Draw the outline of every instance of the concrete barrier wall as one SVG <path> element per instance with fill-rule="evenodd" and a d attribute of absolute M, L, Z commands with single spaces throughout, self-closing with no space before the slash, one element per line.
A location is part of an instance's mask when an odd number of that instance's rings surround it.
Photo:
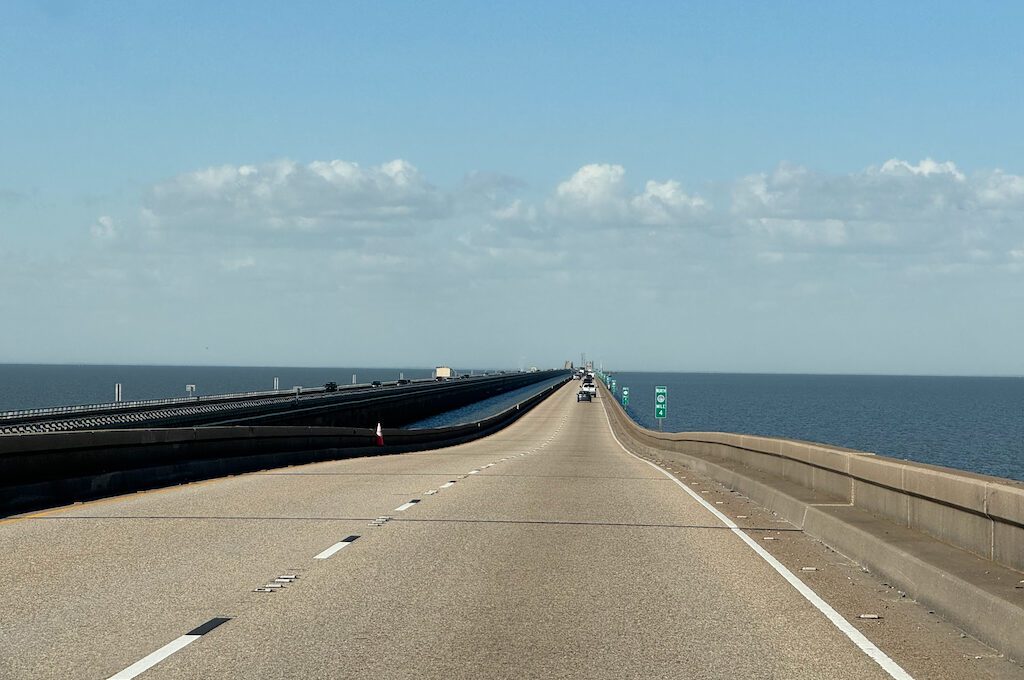
<path fill-rule="evenodd" d="M 643 429 L 629 418 L 604 386 L 600 387 L 615 434 L 633 452 L 660 460 L 679 462 L 742 493 L 877 574 L 1012 659 L 1024 661 L 1024 592 L 1018 589 L 1024 567 L 1024 483 L 883 457 L 863 452 L 806 442 L 723 433 L 664 433 Z"/>
<path fill-rule="evenodd" d="M 780 477 L 903 526 L 925 533 L 947 543 L 1018 571 L 1024 571 L 1024 483 L 819 444 L 774 438 L 711 432 L 664 433 L 645 429 L 635 423 L 607 391 L 604 396 L 614 405 L 608 411 L 618 434 L 627 438 L 636 445 L 657 450 L 674 451 L 697 457 L 711 457 Z"/>
<path fill-rule="evenodd" d="M 438 448 L 462 443 L 490 434 L 510 424 L 563 385 L 564 380 L 509 409 L 477 422 L 452 427 L 417 430 L 384 429 L 385 447 L 376 447 L 373 428 L 286 426 L 218 426 L 214 427 L 89 431 L 16 435 L 0 437 L 0 516 L 126 492 L 263 469 L 365 455 L 391 454 Z"/>

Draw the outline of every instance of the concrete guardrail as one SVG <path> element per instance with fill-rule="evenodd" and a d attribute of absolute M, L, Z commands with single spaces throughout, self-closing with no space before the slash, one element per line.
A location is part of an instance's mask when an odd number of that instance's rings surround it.
<path fill-rule="evenodd" d="M 715 432 L 659 432 L 642 428 L 629 417 L 604 385 L 600 387 L 614 433 L 634 453 L 679 461 L 744 494 L 845 555 L 885 577 L 919 601 L 925 602 L 996 648 L 1019 660 L 1024 659 L 1024 556 L 1024 483 L 1017 481 L 902 460 L 844 448 L 793 440 Z"/>

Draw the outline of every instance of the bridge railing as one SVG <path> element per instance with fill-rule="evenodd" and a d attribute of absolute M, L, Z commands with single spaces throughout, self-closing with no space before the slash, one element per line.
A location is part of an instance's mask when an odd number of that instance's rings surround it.
<path fill-rule="evenodd" d="M 178 397 L 144 400 L 138 400 L 93 404 L 71 405 L 0 411 L 0 422 L 50 416 L 75 415 L 120 409 L 131 409 L 158 406 L 169 406 L 185 404 L 203 404 L 224 401 L 270 397 L 287 397 L 295 394 L 294 388 L 286 389 L 240 392 L 190 397 Z M 338 385 L 337 391 L 367 388 L 372 383 L 355 383 Z M 302 394 L 329 394 L 324 387 L 303 387 Z M 428 378 L 410 379 L 411 383 L 433 382 Z M 384 384 L 397 384 L 397 381 L 388 381 Z"/>
<path fill-rule="evenodd" d="M 137 400 L 94 404 L 72 405 L 13 410 L 0 412 L 0 421 L 19 419 L 35 416 L 78 414 L 122 408 L 133 408 L 154 406 L 205 403 L 225 400 L 280 396 L 287 396 L 293 394 L 293 390 L 278 390 L 243 392 L 193 397 L 180 397 L 144 400 Z M 308 388 L 312 390 L 323 390 L 323 388 Z"/>

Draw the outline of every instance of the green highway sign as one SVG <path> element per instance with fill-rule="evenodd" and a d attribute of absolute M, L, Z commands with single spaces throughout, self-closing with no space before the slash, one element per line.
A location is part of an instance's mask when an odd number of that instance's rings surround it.
<path fill-rule="evenodd" d="M 666 418 L 667 414 L 667 386 L 655 386 L 655 418 L 660 420 Z"/>
<path fill-rule="evenodd" d="M 612 379 L 614 380 L 611 380 L 611 389 L 613 393 L 616 391 L 616 380 Z"/>
<path fill-rule="evenodd" d="M 625 386 L 622 389 L 622 405 L 627 406 L 629 402 L 629 387 Z"/>

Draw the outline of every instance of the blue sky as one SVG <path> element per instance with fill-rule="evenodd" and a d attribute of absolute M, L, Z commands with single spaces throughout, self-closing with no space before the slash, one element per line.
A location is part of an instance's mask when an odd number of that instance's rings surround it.
<path fill-rule="evenodd" d="M 0 273 L 0 361 L 341 365 L 551 365 L 586 352 L 622 369 L 1024 375 L 1024 178 L 1023 6 L 1016 3 L 523 3 L 133 3 L 51 1 L 0 6 L 0 255 L 8 265 Z"/>

